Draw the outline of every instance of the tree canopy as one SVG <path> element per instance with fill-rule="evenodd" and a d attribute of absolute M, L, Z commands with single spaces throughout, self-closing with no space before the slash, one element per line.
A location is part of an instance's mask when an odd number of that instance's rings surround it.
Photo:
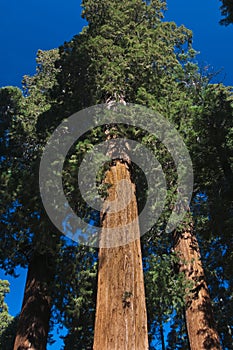
<path fill-rule="evenodd" d="M 192 159 L 194 171 L 194 190 L 190 208 L 194 224 L 194 231 L 200 245 L 203 263 L 215 313 L 218 329 L 224 350 L 232 347 L 232 318 L 233 278 L 231 270 L 233 259 L 232 251 L 233 245 L 231 230 L 232 225 L 233 151 L 232 135 L 233 131 L 233 99 L 232 88 L 210 80 L 207 72 L 202 72 L 195 60 L 195 51 L 192 47 L 192 32 L 183 26 L 178 26 L 173 22 L 167 22 L 165 12 L 166 2 L 157 0 L 150 1 L 132 0 L 128 1 L 92 0 L 82 0 L 83 16 L 88 24 L 82 31 L 57 49 L 46 51 L 38 50 L 36 75 L 24 77 L 22 90 L 14 87 L 0 88 L 0 115 L 1 185 L 0 189 L 2 204 L 0 211 L 0 266 L 13 275 L 16 265 L 28 266 L 34 254 L 45 255 L 54 276 L 48 286 L 52 300 L 53 310 L 51 322 L 59 322 L 67 327 L 68 333 L 64 341 L 64 349 L 91 349 L 93 340 L 97 270 L 97 250 L 74 243 L 62 236 L 49 220 L 42 205 L 38 183 L 38 169 L 41 155 L 48 138 L 61 121 L 75 112 L 92 105 L 114 101 L 136 103 L 159 112 L 175 125 L 188 148 Z M 130 137 L 147 146 L 160 161 L 168 184 L 167 206 L 156 224 L 141 240 L 146 290 L 150 349 L 156 348 L 156 342 L 165 345 L 165 328 L 170 321 L 170 330 L 167 337 L 166 349 L 188 349 L 188 341 L 184 315 L 185 297 L 192 287 L 178 268 L 179 260 L 173 249 L 172 235 L 165 232 L 166 222 L 170 214 L 176 192 L 176 170 L 170 154 L 159 141 L 141 129 L 127 128 L 124 125 L 115 131 L 118 135 Z M 67 198 L 74 209 L 83 212 L 87 209 L 77 188 L 77 170 L 85 152 L 106 137 L 104 128 L 96 128 L 82 137 L 70 150 L 63 168 L 63 182 Z M 132 171 L 136 187 L 139 210 L 143 206 L 147 190 L 146 180 L 136 165 Z M 222 13 L 227 16 L 223 24 L 231 23 L 231 4 L 223 1 Z M 2 310 L 6 307 L 3 301 L 8 285 L 2 282 Z M 2 313 L 8 323 L 7 309 Z"/>

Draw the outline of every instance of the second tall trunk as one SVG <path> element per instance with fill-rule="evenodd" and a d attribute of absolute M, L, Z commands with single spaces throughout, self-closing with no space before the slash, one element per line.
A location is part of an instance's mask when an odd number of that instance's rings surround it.
<path fill-rule="evenodd" d="M 186 321 L 189 340 L 191 350 L 220 350 L 221 346 L 215 324 L 210 297 L 201 260 L 200 252 L 198 242 L 193 232 L 193 224 L 191 218 L 188 223 L 186 223 L 183 231 L 176 232 L 174 238 L 174 249 L 180 257 L 180 271 L 184 272 L 187 280 L 191 282 L 191 291 L 186 300 Z"/>
<path fill-rule="evenodd" d="M 49 329 L 49 325 L 51 306 L 51 300 L 49 288 L 49 285 L 53 279 L 53 274 L 51 261 L 47 261 L 49 256 L 35 253 L 29 264 L 23 302 L 21 312 L 19 318 L 15 342 L 13 350 L 46 350 L 47 341 Z"/>

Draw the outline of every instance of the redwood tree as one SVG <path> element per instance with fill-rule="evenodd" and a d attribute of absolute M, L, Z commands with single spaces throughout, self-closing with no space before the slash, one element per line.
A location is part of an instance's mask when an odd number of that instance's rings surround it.
<path fill-rule="evenodd" d="M 37 176 L 38 164 L 37 160 L 40 154 L 40 138 L 36 130 L 37 116 L 50 108 L 52 100 L 48 98 L 48 90 L 54 83 L 56 70 L 53 63 L 57 58 L 58 50 L 46 51 L 48 52 L 39 51 L 37 59 L 37 74 L 32 77 L 24 76 L 24 94 L 17 88 L 7 87 L 0 90 L 0 121 L 4 126 L 0 144 L 1 150 L 3 150 L 1 164 L 1 187 L 3 207 L 0 214 L 1 234 L 1 241 L 3 245 L 0 257 L 1 266 L 9 273 L 13 274 L 16 266 L 28 267 L 28 274 L 24 297 L 23 305 L 20 316 L 17 322 L 17 334 L 14 349 L 26 348 L 30 346 L 34 349 L 45 349 L 48 335 L 51 304 L 51 285 L 53 281 L 55 252 L 57 247 L 57 234 L 44 214 L 40 198 Z"/>
<path fill-rule="evenodd" d="M 61 49 L 61 63 L 63 70 L 59 78 L 60 87 L 57 92 L 64 104 L 65 109 L 71 113 L 76 111 L 72 109 L 69 101 L 76 101 L 73 106 L 89 107 L 84 102 L 93 104 L 112 101 L 138 102 L 156 109 L 175 122 L 185 136 L 192 134 L 192 122 L 190 122 L 195 110 L 195 96 L 199 94 L 199 82 L 195 81 L 196 65 L 187 61 L 195 55 L 191 46 L 192 34 L 184 26 L 178 27 L 174 24 L 161 21 L 165 7 L 165 2 L 155 1 L 146 2 L 137 0 L 124 2 L 116 1 L 100 1 L 84 0 L 82 4 L 84 9 L 83 16 L 88 21 L 88 25 L 80 36 L 76 36 L 70 43 L 66 43 Z M 112 314 L 113 300 L 108 304 L 104 299 L 110 292 L 109 299 L 113 292 L 107 281 L 111 279 L 104 261 L 111 261 L 107 249 L 101 247 L 99 257 L 100 261 L 95 334 L 95 346 L 107 346 L 108 334 L 99 331 L 101 326 L 111 329 L 109 314 Z M 103 227 L 110 225 L 107 221 L 108 213 L 103 218 Z M 113 267 L 119 269 L 115 276 L 121 275 L 121 264 Z M 125 304 L 131 305 L 133 301 L 126 297 Z M 114 253 L 121 256 L 116 247 Z M 118 304 L 121 292 L 119 286 Z M 197 135 L 191 135 L 191 141 Z M 119 330 L 115 329 L 115 336 Z M 114 287 L 115 282 L 111 282 Z M 120 320 L 121 314 L 118 314 Z"/>
<path fill-rule="evenodd" d="M 194 55 L 191 45 L 192 35 L 184 26 L 178 27 L 173 23 L 162 21 L 165 3 L 158 0 L 148 2 L 139 0 L 124 1 L 95 0 L 83 0 L 83 14 L 89 25 L 77 36 L 60 48 L 61 59 L 57 66 L 61 70 L 56 85 L 52 78 L 55 68 L 52 60 L 48 60 L 52 72 L 43 70 L 43 64 L 39 66 L 39 71 L 42 75 L 25 79 L 29 88 L 26 100 L 27 111 L 26 126 L 34 126 L 30 130 L 33 135 L 35 125 L 39 131 L 32 143 L 32 147 L 26 147 L 26 160 L 31 161 L 33 157 L 38 158 L 38 152 L 33 153 L 41 142 L 45 142 L 47 136 L 60 120 L 78 110 L 93 104 L 111 101 L 123 101 L 142 104 L 154 108 L 173 121 L 189 143 L 198 148 L 201 139 L 206 140 L 205 135 L 198 138 L 193 129 L 193 117 L 199 115 L 200 108 L 209 109 L 208 105 L 203 107 L 204 96 L 206 92 L 201 83 L 195 79 L 196 65 L 189 61 Z M 99 254 L 99 275 L 95 335 L 95 348 L 110 347 L 111 340 L 120 346 L 128 344 L 130 348 L 147 347 L 146 332 L 146 318 L 138 226 L 134 228 L 135 240 L 122 247 L 106 248 L 104 244 L 105 236 L 101 236 L 102 244 Z M 41 207 L 38 201 L 38 192 L 35 197 L 31 194 L 36 182 L 29 182 L 24 189 L 23 209 L 19 209 L 26 215 L 19 215 L 24 232 L 19 235 L 25 244 L 18 246 L 17 255 L 23 257 L 24 263 L 29 258 L 35 268 L 29 269 L 27 286 L 32 285 L 31 291 L 26 290 L 17 339 L 28 344 L 33 333 L 35 344 L 41 333 L 44 339 L 41 346 L 45 347 L 45 342 L 50 304 L 48 293 L 47 277 L 53 275 L 46 269 L 46 264 L 42 264 L 44 275 L 38 269 L 33 257 L 35 252 L 40 255 L 47 256 L 48 251 L 41 248 L 40 240 L 41 226 L 45 228 L 43 235 L 48 238 L 49 233 L 47 219 L 43 217 L 31 221 L 31 214 L 39 215 Z M 187 317 L 190 341 L 192 345 L 197 336 L 196 331 L 192 329 L 191 314 L 191 306 L 198 310 L 197 316 L 200 333 L 207 324 L 206 337 L 218 347 L 218 339 L 211 320 L 205 324 L 210 307 L 210 301 L 202 268 L 199 261 L 200 251 L 192 246 L 196 241 L 192 231 L 192 226 L 188 223 L 183 232 L 176 236 L 176 250 L 181 254 L 181 267 L 188 279 L 194 281 L 192 302 L 187 304 Z M 133 216 L 128 207 L 120 217 L 103 211 L 102 221 L 103 229 L 111 227 L 112 221 L 116 224 L 122 219 L 128 220 L 137 214 L 135 197 L 132 203 Z M 114 190 L 116 182 L 111 179 L 119 168 L 119 177 L 124 176 L 130 179 L 129 171 L 126 164 L 117 161 L 106 174 L 106 178 L 112 185 L 109 191 L 109 199 L 115 196 Z M 141 338 L 134 337 L 129 327 L 128 334 L 131 340 L 127 340 L 127 323 L 123 324 L 123 320 L 129 322 L 137 334 L 142 334 Z M 28 310 L 34 310 L 30 313 L 30 320 L 25 325 L 28 331 L 25 336 L 22 330 L 24 320 Z M 196 267 L 196 272 L 189 275 L 187 264 L 191 255 L 195 259 L 190 263 Z M 34 300 L 40 300 L 44 307 L 44 317 L 41 309 L 31 308 Z M 152 244 L 156 245 L 156 239 L 149 237 L 145 244 L 150 249 Z M 203 311 L 198 308 L 206 297 L 208 307 Z M 209 157 L 208 151 L 206 157 L 202 151 L 195 154 L 204 161 Z M 51 95 L 59 104 L 51 109 Z M 40 287 L 40 294 L 30 295 L 36 290 L 34 286 Z M 34 241 L 30 236 L 36 236 L 36 250 L 32 249 Z M 154 235 L 160 235 L 163 230 L 162 224 Z M 80 305 L 81 296 L 72 303 Z M 32 327 L 33 319 L 37 320 L 37 327 Z M 165 249 L 162 243 L 158 255 Z M 110 317 L 114 315 L 116 322 L 112 323 Z M 31 171 L 25 171 L 25 180 Z M 136 282 L 142 287 L 140 295 L 138 286 Z M 148 136 L 148 145 L 153 143 Z M 72 322 L 77 332 L 77 323 Z M 56 253 L 56 248 L 52 245 L 52 251 Z M 136 314 L 138 310 L 142 310 L 142 314 Z M 116 270 L 115 276 L 110 274 Z M 140 296 L 140 301 L 138 306 L 137 300 Z M 152 255 L 156 249 L 151 249 Z"/>
<path fill-rule="evenodd" d="M 108 196 L 104 203 L 103 207 L 102 232 L 100 236 L 99 264 L 96 315 L 94 338 L 94 350 L 101 349 L 148 349 L 148 335 L 143 275 L 139 223 L 137 218 L 138 214 L 135 192 L 135 187 L 132 182 L 127 163 L 116 161 L 115 165 L 111 166 L 106 175 L 105 182 L 111 185 Z M 134 193 L 128 206 L 126 192 L 119 191 L 119 182 L 125 179 L 131 187 L 130 193 Z M 128 244 L 121 245 L 123 235 L 127 236 Z M 109 240 L 115 242 L 116 246 L 108 248 Z"/>
<path fill-rule="evenodd" d="M 198 242 L 194 234 L 192 219 L 187 217 L 187 219 L 182 228 L 177 229 L 174 235 L 174 249 L 180 258 L 179 267 L 180 271 L 184 273 L 188 281 L 190 281 L 190 289 L 187 293 L 185 311 L 187 329 L 191 350 L 205 350 L 207 349 L 220 350 L 221 348 L 220 342 L 214 319 L 211 300 L 201 260 L 201 257 Z"/>
<path fill-rule="evenodd" d="M 18 324 L 14 346 L 14 350 L 25 349 L 45 350 L 46 348 L 49 329 L 49 323 L 51 311 L 51 291 L 49 287 L 54 277 L 54 267 L 51 260 L 47 254 L 42 255 L 42 254 L 35 253 L 32 258 L 29 265 L 22 307 L 18 322 Z"/>

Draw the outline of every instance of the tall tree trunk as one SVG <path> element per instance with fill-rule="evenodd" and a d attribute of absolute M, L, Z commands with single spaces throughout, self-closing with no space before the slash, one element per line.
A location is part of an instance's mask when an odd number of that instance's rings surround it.
<path fill-rule="evenodd" d="M 186 318 L 186 307 L 183 307 L 183 317 L 185 324 L 185 332 L 187 336 L 187 350 L 191 350 L 190 343 L 188 335 L 187 319 Z"/>
<path fill-rule="evenodd" d="M 205 350 L 209 349 L 214 350 L 220 350 L 221 348 L 219 337 L 215 325 L 211 302 L 207 284 L 205 278 L 204 271 L 202 266 L 200 252 L 198 242 L 193 233 L 193 224 L 191 219 L 186 226 L 184 232 L 176 232 L 174 236 L 174 248 L 180 257 L 180 271 L 184 272 L 188 280 L 192 282 L 193 285 L 190 296 L 189 294 L 186 301 L 186 309 L 185 314 L 188 334 L 191 350 Z"/>
<path fill-rule="evenodd" d="M 160 320 L 160 324 L 159 329 L 161 341 L 162 350 L 166 350 L 165 343 L 164 335 L 164 331 L 163 327 L 162 320 Z"/>
<path fill-rule="evenodd" d="M 102 231 L 100 240 L 97 302 L 94 337 L 94 350 L 148 350 L 148 344 L 147 319 L 146 311 L 144 285 L 142 262 L 137 205 L 135 193 L 135 187 L 131 180 L 129 171 L 126 164 L 116 160 L 115 165 L 111 166 L 106 175 L 105 182 L 112 185 L 109 190 L 109 195 L 105 201 L 103 208 L 102 225 Z M 121 180 L 126 180 L 128 185 L 124 189 L 120 191 L 118 185 Z M 127 202 L 127 193 L 131 193 L 131 201 Z M 120 245 L 120 242 L 124 242 L 126 236 L 129 243 Z M 115 246 L 107 248 L 110 241 L 112 245 L 115 241 Z M 112 212 L 114 206 L 116 211 Z"/>
<path fill-rule="evenodd" d="M 14 345 L 14 350 L 45 350 L 46 348 L 49 326 L 51 306 L 51 299 L 48 286 L 53 278 L 52 265 L 48 260 L 48 256 L 35 253 L 29 265 L 23 302 L 21 312 L 19 318 L 15 342 Z"/>

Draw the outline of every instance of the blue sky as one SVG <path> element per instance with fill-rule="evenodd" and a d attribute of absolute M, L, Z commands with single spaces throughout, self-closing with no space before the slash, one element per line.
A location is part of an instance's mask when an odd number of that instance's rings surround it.
<path fill-rule="evenodd" d="M 166 16 L 167 20 L 174 20 L 179 25 L 184 24 L 185 26 L 193 31 L 193 44 L 195 49 L 201 53 L 196 57 L 201 65 L 205 65 L 209 64 L 214 71 L 222 70 L 218 78 L 218 82 L 222 82 L 226 85 L 233 85 L 233 24 L 227 27 L 219 25 L 219 20 L 222 19 L 219 8 L 222 3 L 218 0 L 191 0 L 187 1 L 183 0 L 167 0 L 168 7 L 168 11 Z"/>
<path fill-rule="evenodd" d="M 80 18 L 81 8 L 79 0 L 43 0 L 39 1 L 33 0 L 2 0 L 0 4 L 0 41 L 1 45 L 0 64 L 0 87 L 10 85 L 16 85 L 20 87 L 23 75 L 28 74 L 34 74 L 35 70 L 35 60 L 37 49 L 51 49 L 59 46 L 65 41 L 69 41 L 74 35 L 81 31 L 84 21 Z M 168 0 L 168 11 L 166 15 L 166 20 L 173 20 L 179 25 L 183 24 L 194 32 L 194 48 L 201 53 L 197 57 L 201 65 L 205 66 L 209 64 L 214 71 L 222 70 L 217 79 L 227 85 L 233 85 L 233 25 L 226 27 L 220 26 L 218 22 L 221 18 L 219 7 L 222 3 L 218 0 Z M 11 314 L 15 315 L 20 309 L 22 301 L 23 292 L 23 288 L 25 281 L 25 274 L 20 270 L 21 276 L 15 280 L 10 277 L 11 287 L 11 292 L 7 299 Z M 57 343 L 50 349 L 59 349 L 60 345 Z M 3 273 L 0 273 L 0 278 L 5 278 Z"/>
<path fill-rule="evenodd" d="M 37 50 L 41 49 L 45 50 L 54 48 L 71 39 L 73 35 L 77 34 L 81 29 L 84 22 L 80 17 L 81 9 L 80 0 L 70 0 L 66 1 L 58 0 L 20 0 L 9 0 L 0 2 L 0 40 L 1 44 L 0 67 L 0 86 L 13 85 L 20 85 L 23 75 L 28 74 L 33 74 L 35 71 L 35 58 Z"/>
<path fill-rule="evenodd" d="M 81 29 L 84 23 L 80 16 L 81 11 L 80 0 L 71 0 L 67 1 L 57 0 L 41 0 L 40 2 L 35 0 L 9 0 L 0 2 L 0 40 L 1 44 L 0 67 L 0 86 L 13 85 L 20 85 L 23 75 L 28 74 L 33 74 L 35 71 L 35 57 L 38 49 L 52 49 L 71 39 L 73 35 L 77 34 Z M 221 17 L 219 9 L 221 2 L 218 0 L 191 0 L 187 1 L 183 0 L 168 0 L 168 11 L 166 15 L 167 20 L 173 20 L 178 24 L 185 24 L 189 29 L 193 30 L 194 36 L 194 48 L 202 53 L 198 57 L 199 61 L 204 64 L 208 63 L 216 70 L 224 68 L 225 76 L 221 72 L 221 78 L 226 85 L 233 85 L 233 70 L 232 66 L 233 56 L 233 25 L 226 27 L 220 26 L 218 23 Z"/>

